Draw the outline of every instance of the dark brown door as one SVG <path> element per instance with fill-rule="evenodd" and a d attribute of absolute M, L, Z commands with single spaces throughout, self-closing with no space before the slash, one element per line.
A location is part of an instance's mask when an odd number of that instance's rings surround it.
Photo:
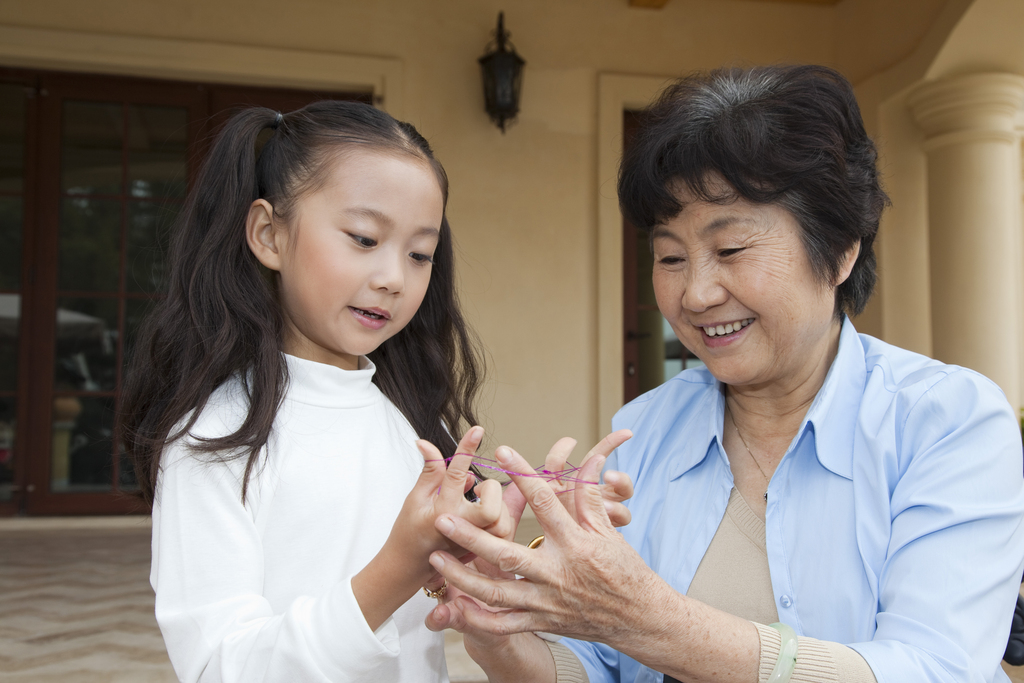
<path fill-rule="evenodd" d="M 648 235 L 634 226 L 629 221 L 623 220 L 623 310 L 624 350 L 623 369 L 624 401 L 628 402 L 659 385 L 687 367 L 700 363 L 677 339 L 658 309 L 652 282 L 653 262 Z M 625 111 L 623 115 L 623 133 L 624 147 L 630 144 L 638 125 L 638 112 Z"/>
<path fill-rule="evenodd" d="M 0 311 L 0 514 L 107 514 L 145 511 L 133 495 L 136 485 L 132 469 L 115 441 L 124 368 L 137 326 L 160 294 L 164 279 L 168 233 L 215 126 L 228 116 L 223 111 L 241 104 L 260 104 L 287 111 L 324 96 L 316 92 L 231 87 L 83 75 L 0 71 Z M 368 95 L 329 93 L 330 97 L 368 99 Z"/>

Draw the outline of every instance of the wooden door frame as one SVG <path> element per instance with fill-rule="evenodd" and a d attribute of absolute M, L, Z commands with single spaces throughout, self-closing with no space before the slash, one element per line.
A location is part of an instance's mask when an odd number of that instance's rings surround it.
<path fill-rule="evenodd" d="M 404 69 L 401 59 L 337 53 L 227 44 L 216 42 L 130 36 L 0 25 L 0 66 L 20 67 L 111 75 L 146 77 L 181 81 L 342 92 L 373 92 L 373 105 L 400 119 L 404 116 Z"/>
<path fill-rule="evenodd" d="M 638 228 L 623 217 L 622 224 L 622 264 L 623 318 L 623 373 L 622 377 L 624 389 L 622 399 L 625 404 L 640 395 L 641 363 L 639 325 L 639 287 L 637 261 L 637 246 Z M 623 149 L 633 137 L 639 122 L 636 110 L 624 110 L 622 116 L 623 138 Z"/>
<path fill-rule="evenodd" d="M 22 192 L 22 234 L 19 303 L 18 369 L 16 383 L 16 406 L 15 419 L 17 427 L 13 447 L 14 490 L 10 500 L 0 502 L 0 517 L 14 515 L 19 511 L 29 480 L 27 468 L 22 465 L 32 441 L 23 435 L 30 413 L 29 405 L 31 400 L 30 364 L 34 348 L 26 331 L 31 323 L 30 308 L 32 302 L 34 271 L 23 266 L 32 262 L 30 257 L 34 250 L 35 231 L 28 226 L 35 226 L 36 218 L 37 171 L 38 119 L 37 77 L 34 73 L 17 69 L 0 68 L 0 76 L 6 83 L 20 83 L 26 90 L 24 173 Z"/>
<path fill-rule="evenodd" d="M 593 437 L 595 443 L 607 433 L 612 417 L 621 406 L 624 392 L 623 371 L 624 345 L 623 310 L 623 218 L 618 206 L 616 180 L 623 147 L 623 112 L 630 110 L 639 110 L 647 107 L 673 77 L 665 76 L 603 74 L 598 75 L 598 135 L 597 208 L 598 223 L 597 250 L 597 420 Z"/>

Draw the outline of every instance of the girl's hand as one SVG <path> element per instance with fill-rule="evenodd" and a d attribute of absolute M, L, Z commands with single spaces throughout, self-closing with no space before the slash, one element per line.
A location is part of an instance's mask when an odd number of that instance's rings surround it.
<path fill-rule="evenodd" d="M 394 540 L 428 570 L 426 560 L 432 551 L 442 549 L 459 558 L 467 552 L 443 536 L 434 527 L 435 520 L 442 514 L 457 515 L 477 527 L 499 537 L 505 537 L 515 527 L 502 498 L 501 485 L 496 481 L 488 480 L 478 483 L 468 468 L 485 433 L 481 427 L 475 426 L 468 431 L 458 445 L 455 455 L 446 468 L 444 458 L 434 445 L 424 440 L 418 440 L 417 445 L 424 458 L 424 468 L 417 482 L 407 498 L 392 533 Z M 464 495 L 475 485 L 476 500 L 471 502 Z"/>
<path fill-rule="evenodd" d="M 384 547 L 365 567 L 352 578 L 351 587 L 371 630 L 375 630 L 416 592 L 426 585 L 436 589 L 442 582 L 427 561 L 431 553 L 438 550 L 446 550 L 449 557 L 465 557 L 467 551 L 438 532 L 434 523 L 441 515 L 456 515 L 475 528 L 504 538 L 514 526 L 502 499 L 501 486 L 495 481 L 486 481 L 476 486 L 477 500 L 472 502 L 465 498 L 465 493 L 475 482 L 475 476 L 470 473 L 469 466 L 483 436 L 483 428 L 472 427 L 456 448 L 458 453 L 446 469 L 443 456 L 434 446 L 423 440 L 416 442 L 425 460 L 422 473 L 406 499 Z"/>

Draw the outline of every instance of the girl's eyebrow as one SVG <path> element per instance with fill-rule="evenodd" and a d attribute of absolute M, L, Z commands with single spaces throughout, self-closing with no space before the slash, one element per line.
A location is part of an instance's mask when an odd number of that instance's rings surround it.
<path fill-rule="evenodd" d="M 376 209 L 368 207 L 356 207 L 344 209 L 346 214 L 356 217 L 368 218 L 385 227 L 394 227 L 394 221 L 388 216 L 382 212 Z"/>
<path fill-rule="evenodd" d="M 369 218 L 383 227 L 390 228 L 394 228 L 394 222 L 391 217 L 376 209 L 368 207 L 357 207 L 345 209 L 347 215 L 358 217 Z M 432 227 L 421 227 L 415 232 L 416 236 L 424 235 L 434 237 L 439 237 L 439 229 Z"/>

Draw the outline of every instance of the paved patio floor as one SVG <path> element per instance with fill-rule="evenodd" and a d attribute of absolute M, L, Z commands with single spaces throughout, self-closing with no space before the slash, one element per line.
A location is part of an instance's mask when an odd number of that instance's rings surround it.
<path fill-rule="evenodd" d="M 176 680 L 153 615 L 153 593 L 148 581 L 150 557 L 148 518 L 109 518 L 63 519 L 0 519 L 0 679 L 5 683 L 172 683 Z M 486 680 L 480 668 L 466 655 L 459 633 L 446 633 L 446 651 L 452 683 L 480 683 Z M 533 538 L 539 531 L 534 520 L 524 520 L 518 540 Z M 1014 683 L 1024 683 L 1024 668 L 1005 667 Z"/>
<path fill-rule="evenodd" d="M 154 595 L 149 584 L 150 530 L 148 518 L 114 518 L 0 520 L 0 681 L 7 683 L 174 683 L 176 679 L 153 614 Z M 465 652 L 459 633 L 446 633 L 446 651 L 452 683 L 480 683 L 487 679 Z"/>

